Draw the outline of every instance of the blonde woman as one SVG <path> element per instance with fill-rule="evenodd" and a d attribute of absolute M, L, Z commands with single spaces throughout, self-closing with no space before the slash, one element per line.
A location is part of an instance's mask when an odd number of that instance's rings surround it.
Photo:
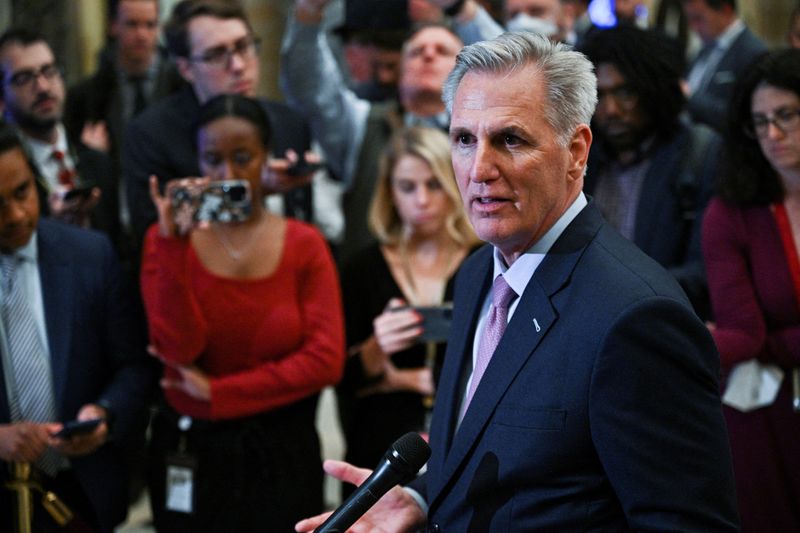
<path fill-rule="evenodd" d="M 384 152 L 369 215 L 369 226 L 379 242 L 357 253 L 341 272 L 349 356 L 344 379 L 339 388 L 340 410 L 347 447 L 347 461 L 359 466 L 374 467 L 390 444 L 408 430 L 424 431 L 434 389 L 434 370 L 444 353 L 443 337 L 435 332 L 432 318 L 424 319 L 418 308 L 446 306 L 452 297 L 452 280 L 457 269 L 478 241 L 463 212 L 453 173 L 447 136 L 439 130 L 427 128 L 409 128 L 396 134 Z"/>

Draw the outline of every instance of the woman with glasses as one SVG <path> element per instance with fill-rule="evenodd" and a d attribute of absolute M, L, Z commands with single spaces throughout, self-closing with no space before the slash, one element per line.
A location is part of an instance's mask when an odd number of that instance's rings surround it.
<path fill-rule="evenodd" d="M 158 531 L 289 532 L 297 520 L 322 509 L 322 468 L 315 419 L 318 392 L 341 377 L 344 354 L 344 333 L 339 286 L 331 255 L 319 231 L 306 224 L 266 212 L 262 184 L 272 135 L 268 119 L 259 102 L 240 95 L 218 95 L 200 107 L 196 135 L 199 164 L 205 177 L 171 180 L 161 195 L 154 175 L 149 187 L 160 218 L 147 233 L 143 251 L 142 288 L 152 345 L 165 366 L 161 384 L 166 398 L 153 422 L 151 443 L 150 496 Z"/>
<path fill-rule="evenodd" d="M 709 204 L 703 227 L 703 245 L 715 322 L 710 327 L 720 354 L 725 384 L 723 402 L 733 455 L 742 531 L 800 531 L 800 360 L 800 50 L 782 50 L 766 55 L 755 62 L 737 85 L 730 112 L 727 140 L 728 166 L 719 183 L 719 196 Z"/>

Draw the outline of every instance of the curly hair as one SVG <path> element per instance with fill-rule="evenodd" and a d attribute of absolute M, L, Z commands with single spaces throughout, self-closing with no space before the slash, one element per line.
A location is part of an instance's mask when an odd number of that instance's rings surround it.
<path fill-rule="evenodd" d="M 651 30 L 644 30 L 631 26 L 619 26 L 594 33 L 581 50 L 592 62 L 595 66 L 605 63 L 610 64 L 617 68 L 629 87 L 638 95 L 640 108 L 650 119 L 657 135 L 663 139 L 671 139 L 680 127 L 680 115 L 687 101 L 680 84 L 684 65 L 678 44 L 667 36 Z"/>
<path fill-rule="evenodd" d="M 762 85 L 767 85 L 792 92 L 800 97 L 800 50 L 786 49 L 767 53 L 756 58 L 735 86 L 729 110 L 725 137 L 727 150 L 723 169 L 717 187 L 719 196 L 733 205 L 741 206 L 766 205 L 782 200 L 786 193 L 778 174 L 765 157 L 757 139 L 747 132 L 752 122 L 751 110 L 753 93 Z"/>

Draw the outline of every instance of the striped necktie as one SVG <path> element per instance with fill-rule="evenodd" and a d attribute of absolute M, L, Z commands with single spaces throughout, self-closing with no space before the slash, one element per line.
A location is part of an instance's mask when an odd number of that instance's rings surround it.
<path fill-rule="evenodd" d="M 56 421 L 56 414 L 50 369 L 45 348 L 39 334 L 33 312 L 25 292 L 16 277 L 20 259 L 17 255 L 1 255 L 0 260 L 3 288 L 2 317 L 6 334 L 14 393 L 10 395 L 10 410 L 12 420 L 48 423 Z M 37 461 L 37 465 L 50 475 L 56 474 L 60 460 L 59 456 L 53 449 L 48 449 L 42 457 Z"/>

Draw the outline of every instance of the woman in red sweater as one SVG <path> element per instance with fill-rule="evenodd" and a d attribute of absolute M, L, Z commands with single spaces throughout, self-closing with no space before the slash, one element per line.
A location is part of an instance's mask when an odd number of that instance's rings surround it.
<path fill-rule="evenodd" d="M 798 391 L 793 391 L 793 379 L 800 379 L 800 165 L 800 50 L 775 52 L 757 61 L 739 82 L 732 104 L 728 138 L 729 165 L 720 183 L 719 197 L 710 202 L 703 224 L 703 247 L 716 326 L 711 326 L 726 380 L 724 412 L 730 436 L 742 531 L 800 531 L 800 412 L 792 406 Z"/>
<path fill-rule="evenodd" d="M 142 290 L 149 323 L 151 343 L 166 369 L 161 383 L 166 399 L 154 423 L 149 479 L 155 522 L 158 531 L 290 531 L 296 520 L 322 509 L 322 474 L 315 418 L 317 395 L 322 388 L 338 381 L 342 373 L 344 348 L 341 300 L 334 265 L 325 241 L 314 227 L 269 213 L 263 208 L 262 175 L 266 175 L 270 130 L 268 119 L 258 102 L 241 96 L 223 95 L 206 102 L 199 114 L 197 139 L 201 170 L 206 177 L 171 181 L 162 196 L 153 177 L 150 191 L 159 213 L 159 222 L 150 228 L 145 240 L 142 270 Z M 197 222 L 190 210 L 173 208 L 182 196 L 191 208 L 191 190 L 202 190 L 220 180 L 244 180 L 250 191 L 250 203 L 217 218 L 235 220 Z M 215 185 L 233 185 L 241 193 L 241 185 L 228 182 Z"/>

